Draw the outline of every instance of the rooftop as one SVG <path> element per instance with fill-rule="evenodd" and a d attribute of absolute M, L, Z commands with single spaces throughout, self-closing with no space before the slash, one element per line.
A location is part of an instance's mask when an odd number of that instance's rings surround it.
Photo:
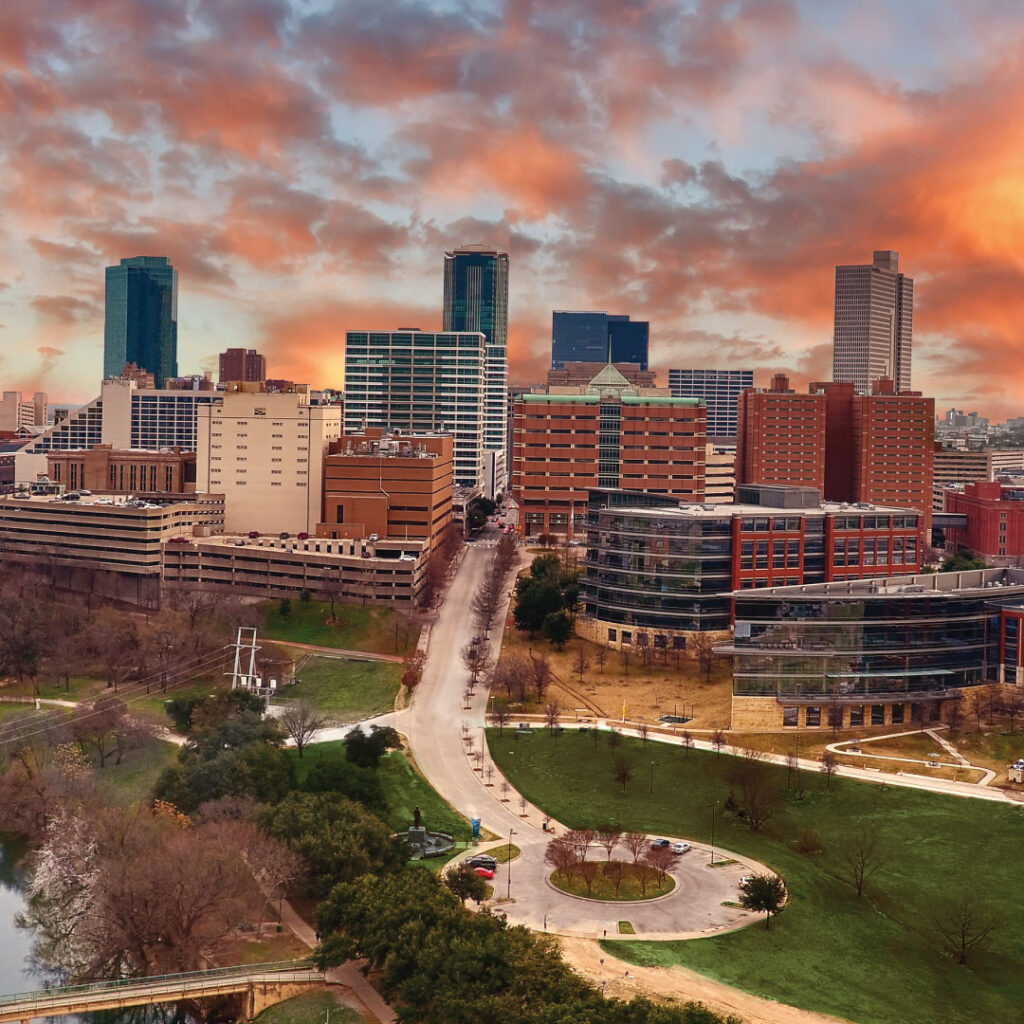
<path fill-rule="evenodd" d="M 638 507 L 611 505 L 601 511 L 627 512 L 632 515 L 655 517 L 673 516 L 690 518 L 699 517 L 713 518 L 779 515 L 790 517 L 811 515 L 858 514 L 919 514 L 916 510 L 863 503 L 855 504 L 823 501 L 812 507 L 788 507 L 753 504 L 717 504 L 680 502 L 677 507 L 668 506 L 654 507 Z"/>

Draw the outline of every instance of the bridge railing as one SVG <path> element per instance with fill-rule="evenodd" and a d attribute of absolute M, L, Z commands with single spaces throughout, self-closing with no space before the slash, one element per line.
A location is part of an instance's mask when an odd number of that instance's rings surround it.
<path fill-rule="evenodd" d="M 299 980 L 322 980 L 323 974 L 306 959 L 251 964 L 172 974 L 127 978 L 70 986 L 59 986 L 0 996 L 0 1011 L 13 1006 L 29 1007 L 34 1004 L 51 1004 L 55 1001 L 77 1000 L 92 995 L 110 995 L 127 990 L 139 991 L 151 988 L 164 990 L 179 986 L 185 991 L 205 982 L 217 983 L 237 979 L 259 980 L 263 975 L 280 974 Z"/>

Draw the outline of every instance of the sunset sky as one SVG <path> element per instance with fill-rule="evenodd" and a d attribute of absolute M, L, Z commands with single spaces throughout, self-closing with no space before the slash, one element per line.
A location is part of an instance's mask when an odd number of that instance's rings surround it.
<path fill-rule="evenodd" d="M 83 401 L 97 394 L 102 365 L 103 267 L 127 255 L 168 255 L 179 272 L 179 364 L 183 373 L 215 368 L 215 353 L 228 346 L 256 347 L 266 354 L 271 374 L 321 385 L 341 384 L 346 329 L 440 326 L 443 250 L 467 242 L 489 243 L 510 252 L 510 379 L 540 381 L 549 362 L 551 309 L 604 309 L 650 320 L 653 367 L 754 367 L 763 382 L 773 370 L 788 371 L 798 383 L 830 377 L 834 263 L 869 263 L 873 248 L 895 248 L 916 285 L 913 382 L 944 409 L 953 404 L 1000 418 L 1024 414 L 1024 13 L 1018 0 L 869 2 L 540 0 L 400 2 L 385 0 L 4 0 L 0 5 L 0 191 L 0 387 L 48 390 L 53 400 Z"/>

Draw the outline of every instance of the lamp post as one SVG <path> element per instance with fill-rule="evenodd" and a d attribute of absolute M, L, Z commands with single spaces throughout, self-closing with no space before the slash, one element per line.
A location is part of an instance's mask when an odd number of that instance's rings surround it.
<path fill-rule="evenodd" d="M 507 894 L 506 898 L 510 900 L 511 878 L 511 853 L 512 837 L 515 833 L 514 829 L 510 828 L 509 831 L 508 845 L 507 874 Z"/>
<path fill-rule="evenodd" d="M 717 799 L 710 805 L 712 810 L 711 827 L 711 845 L 710 864 L 713 865 L 715 855 L 714 851 L 715 843 L 715 821 L 717 805 Z"/>

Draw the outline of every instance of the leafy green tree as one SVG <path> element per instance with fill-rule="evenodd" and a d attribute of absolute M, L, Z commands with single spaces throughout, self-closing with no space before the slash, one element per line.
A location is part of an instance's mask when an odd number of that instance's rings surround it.
<path fill-rule="evenodd" d="M 347 760 L 360 767 L 376 770 L 382 757 L 388 750 L 401 748 L 402 742 L 400 735 L 391 727 L 372 726 L 369 732 L 365 734 L 359 726 L 349 733 L 345 741 L 345 752 Z"/>
<path fill-rule="evenodd" d="M 487 897 L 488 886 L 484 878 L 478 875 L 467 865 L 461 864 L 447 870 L 444 876 L 445 885 L 463 904 L 468 897 L 479 903 Z"/>
<path fill-rule="evenodd" d="M 559 583 L 562 571 L 562 565 L 559 556 L 555 554 L 545 554 L 534 557 L 529 570 L 531 579 L 539 581 L 549 581 Z"/>
<path fill-rule="evenodd" d="M 519 582 L 513 616 L 517 629 L 528 631 L 532 636 L 542 628 L 546 617 L 562 609 L 562 596 L 557 584 L 550 581 L 527 578 Z"/>
<path fill-rule="evenodd" d="M 286 597 L 281 599 L 279 607 L 279 615 L 282 617 L 286 617 L 290 615 L 291 611 L 291 600 Z"/>
<path fill-rule="evenodd" d="M 573 634 L 573 626 L 571 617 L 563 610 L 548 614 L 545 618 L 543 624 L 544 636 L 560 650 L 564 647 Z"/>
<path fill-rule="evenodd" d="M 786 900 L 786 891 L 784 882 L 776 875 L 753 875 L 744 883 L 740 899 L 741 904 L 745 909 L 766 913 L 766 929 L 770 929 L 770 919 L 773 914 L 777 915 L 784 907 Z"/>
<path fill-rule="evenodd" d="M 306 887 L 312 894 L 323 896 L 337 884 L 350 882 L 364 874 L 398 871 L 407 860 L 407 849 L 385 824 L 357 803 L 335 795 L 293 792 L 280 801 L 265 814 L 264 823 L 268 833 L 284 842 L 303 859 L 307 867 Z"/>
<path fill-rule="evenodd" d="M 318 761 L 308 773 L 302 787 L 308 793 L 332 793 L 355 801 L 375 811 L 386 810 L 386 801 L 382 785 L 376 773 L 371 769 L 361 767 L 345 759 L 337 757 Z"/>
<path fill-rule="evenodd" d="M 950 572 L 987 569 L 991 566 L 967 548 L 960 548 L 956 553 L 944 559 L 939 568 L 939 572 Z"/>

